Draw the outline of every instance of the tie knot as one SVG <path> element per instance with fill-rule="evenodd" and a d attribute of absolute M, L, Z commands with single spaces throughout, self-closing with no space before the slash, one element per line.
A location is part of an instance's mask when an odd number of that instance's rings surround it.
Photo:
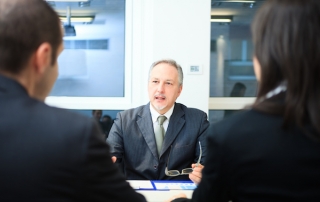
<path fill-rule="evenodd" d="M 158 120 L 157 118 L 159 125 L 162 125 L 165 120 L 167 119 L 166 116 L 158 116 Z"/>

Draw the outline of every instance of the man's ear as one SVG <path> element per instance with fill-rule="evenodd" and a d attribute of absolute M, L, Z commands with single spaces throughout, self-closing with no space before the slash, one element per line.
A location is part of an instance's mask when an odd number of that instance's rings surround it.
<path fill-rule="evenodd" d="M 180 85 L 179 88 L 178 93 L 178 95 L 179 97 L 182 91 L 183 85 Z"/>
<path fill-rule="evenodd" d="M 48 43 L 42 43 L 38 48 L 35 53 L 34 58 L 34 63 L 35 71 L 40 74 L 43 74 L 45 71 L 47 67 L 52 66 L 50 65 L 51 63 L 52 48 L 51 45 Z"/>

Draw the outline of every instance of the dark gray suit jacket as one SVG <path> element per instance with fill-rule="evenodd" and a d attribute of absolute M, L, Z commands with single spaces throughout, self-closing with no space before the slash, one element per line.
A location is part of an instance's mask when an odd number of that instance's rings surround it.
<path fill-rule="evenodd" d="M 111 147 L 111 154 L 116 156 L 124 170 L 127 179 L 134 180 L 160 180 L 169 179 L 182 180 L 189 180 L 188 175 L 182 175 L 175 177 L 169 177 L 165 175 L 165 168 L 170 150 L 171 152 L 168 167 L 169 170 L 181 170 L 185 168 L 190 168 L 191 164 L 197 162 L 199 155 L 199 142 L 200 140 L 203 152 L 201 163 L 204 161 L 206 153 L 205 136 L 209 124 L 206 113 L 200 110 L 192 108 L 188 108 L 182 104 L 176 103 L 171 117 L 170 118 L 163 145 L 162 150 L 159 157 L 157 150 L 152 120 L 150 110 L 150 103 L 145 105 L 118 113 L 115 121 L 112 127 L 107 140 Z"/>
<path fill-rule="evenodd" d="M 29 97 L 25 89 L 15 81 L 0 75 L 0 181 L 0 201 L 124 201 L 145 201 L 144 197 L 136 193 L 125 180 L 125 178 L 111 160 L 108 146 L 97 123 L 91 119 L 69 111 L 48 106 L 44 103 Z"/>

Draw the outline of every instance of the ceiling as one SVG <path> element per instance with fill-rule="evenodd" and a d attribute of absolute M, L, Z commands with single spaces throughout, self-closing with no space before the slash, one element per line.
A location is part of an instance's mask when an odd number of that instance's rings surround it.
<path fill-rule="evenodd" d="M 125 0 L 90 0 L 90 7 L 80 7 L 79 2 L 69 2 L 61 0 L 53 1 L 55 0 L 45 0 L 57 11 L 60 16 L 66 16 L 67 10 L 68 5 L 71 10 L 71 16 L 94 16 L 100 13 L 111 12 L 117 12 L 121 11 L 124 12 L 125 8 Z M 255 0 L 252 8 L 250 5 L 252 1 L 246 0 L 241 2 L 237 2 L 234 0 L 211 0 L 211 15 L 224 15 L 233 16 L 232 24 L 250 24 L 251 21 L 256 11 L 261 5 L 265 0 Z M 242 3 L 247 2 L 249 3 Z"/>
<path fill-rule="evenodd" d="M 88 2 L 90 2 L 90 6 L 86 7 L 80 7 L 78 3 L 82 0 L 79 0 L 79 2 L 68 2 L 68 0 L 64 1 L 60 1 L 48 0 L 47 1 L 56 11 L 59 15 L 64 16 L 66 15 L 68 5 L 70 7 L 72 16 L 93 16 L 100 13 L 105 12 L 117 12 L 122 11 L 126 8 L 122 5 L 125 5 L 125 0 L 92 0 Z"/>
<path fill-rule="evenodd" d="M 211 15 L 232 16 L 233 16 L 233 20 L 231 23 L 234 25 L 249 25 L 251 22 L 255 13 L 260 6 L 262 5 L 265 0 L 259 0 L 251 1 L 249 0 L 245 1 L 241 1 L 219 0 L 212 0 L 211 3 Z M 253 4 L 250 2 L 254 2 Z"/>

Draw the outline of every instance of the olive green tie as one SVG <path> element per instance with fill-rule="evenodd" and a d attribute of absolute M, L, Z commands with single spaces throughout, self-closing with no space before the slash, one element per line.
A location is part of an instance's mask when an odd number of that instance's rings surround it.
<path fill-rule="evenodd" d="M 164 137 L 165 132 L 164 130 L 163 123 L 167 118 L 164 116 L 159 116 L 157 120 L 158 120 L 158 125 L 155 126 L 155 136 L 157 147 L 158 153 L 160 157 L 160 154 L 161 150 Z"/>

